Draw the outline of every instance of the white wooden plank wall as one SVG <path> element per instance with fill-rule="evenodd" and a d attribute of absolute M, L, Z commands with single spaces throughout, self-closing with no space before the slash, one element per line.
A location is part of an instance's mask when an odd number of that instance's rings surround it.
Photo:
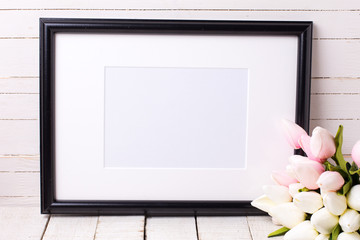
<path fill-rule="evenodd" d="M 181 1 L 161 0 L 125 0 L 121 1 L 111 0 L 51 0 L 2 0 L 0 4 L 0 177 L 0 206 L 17 205 L 38 205 L 39 197 L 39 144 L 38 111 L 39 43 L 38 18 L 43 17 L 133 18 L 166 19 L 227 19 L 250 20 L 310 20 L 314 22 L 313 68 L 311 114 L 311 128 L 320 125 L 335 133 L 339 124 L 345 125 L 344 153 L 349 154 L 352 146 L 360 137 L 360 0 L 320 0 L 316 1 L 310 0 L 245 0 L 241 1 L 231 0 L 216 1 L 186 0 Z M 264 234 L 258 228 L 253 218 L 236 218 L 231 221 L 202 218 L 198 218 L 197 226 L 193 218 L 187 218 L 174 220 L 151 218 L 147 219 L 147 239 L 171 239 L 171 231 L 179 231 L 178 226 L 185 226 L 182 239 L 194 239 L 194 230 L 200 240 L 215 239 L 217 228 L 226 226 L 231 231 L 243 231 L 237 239 L 250 239 L 245 236 L 253 231 L 262 235 L 257 239 L 265 239 Z M 87 221 L 96 226 L 91 239 L 112 239 L 104 231 L 114 223 L 102 218 L 78 220 L 74 218 L 70 224 L 84 224 L 78 221 Z M 43 239 L 57 239 L 59 229 L 48 229 Z M 170 226 L 165 232 L 153 227 L 160 220 Z M 50 220 L 51 226 L 56 225 L 62 221 L 61 217 L 52 216 Z M 134 237 L 128 239 L 143 239 L 136 232 L 123 233 L 126 240 L 126 233 Z M 136 219 L 132 228 L 138 228 L 144 218 Z M 238 228 L 247 220 L 251 229 L 242 229 Z M 231 239 L 222 236 L 216 239 Z M 264 221 L 270 221 L 267 217 Z M 273 226 L 266 222 L 267 226 Z"/>

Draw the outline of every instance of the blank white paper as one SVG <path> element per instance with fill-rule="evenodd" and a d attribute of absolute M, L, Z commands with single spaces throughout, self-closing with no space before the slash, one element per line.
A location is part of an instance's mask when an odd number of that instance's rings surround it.
<path fill-rule="evenodd" d="M 105 132 L 104 151 L 105 167 L 136 168 L 245 168 L 246 148 L 248 74 L 247 69 L 225 68 L 153 68 L 105 67 Z"/>

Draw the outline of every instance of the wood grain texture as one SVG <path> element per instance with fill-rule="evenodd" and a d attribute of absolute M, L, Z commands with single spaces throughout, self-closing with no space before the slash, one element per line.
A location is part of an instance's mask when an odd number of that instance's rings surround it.
<path fill-rule="evenodd" d="M 96 228 L 98 219 L 98 217 L 94 216 L 87 216 L 89 217 L 81 216 L 64 216 L 52 215 L 49 222 L 46 230 L 42 240 L 62 240 L 66 239 L 67 240 L 93 240 L 95 235 Z"/>
<path fill-rule="evenodd" d="M 39 94 L 0 94 L 0 119 L 39 119 Z"/>
<path fill-rule="evenodd" d="M 145 217 L 143 216 L 100 216 L 98 220 L 97 228 L 96 233 L 94 240 L 144 240 L 144 231 Z"/>
<path fill-rule="evenodd" d="M 359 67 L 360 61 L 360 40 L 314 40 L 313 42 L 312 77 L 359 77 L 360 75 Z M 358 64 L 357 66 L 353 64 Z"/>
<path fill-rule="evenodd" d="M 68 0 L 54 0 L 50 1 L 44 0 L 32 0 L 32 2 L 20 0 L 3 0 L 0 9 L 35 9 L 39 8 L 44 9 L 52 8 L 59 9 L 63 8 L 78 9 L 173 9 L 177 10 L 182 9 L 265 9 L 281 9 L 294 10 L 298 9 L 315 10 L 333 10 L 360 9 L 357 0 L 347 0 L 346 3 L 335 0 L 320 0 L 316 1 L 308 0 L 295 0 L 291 1 L 285 0 L 278 0 L 274 1 L 260 0 L 255 1 L 251 0 L 245 0 L 241 1 L 229 0 L 218 1 L 214 0 L 203 1 L 199 0 L 184 0 L 180 1 L 162 0 L 151 0 L 147 1 L 135 0 L 125 0 L 121 1 L 107 0 L 100 1 L 94 0 L 80 0 L 76 1 Z"/>
<path fill-rule="evenodd" d="M 22 156 L 24 157 L 18 156 L 20 157 L 14 156 L 0 156 L 0 172 L 38 172 L 40 167 L 39 156 Z"/>
<path fill-rule="evenodd" d="M 360 113 L 359 109 L 360 103 L 360 94 L 332 94 L 328 95 L 311 95 L 311 119 L 349 119 L 360 120 Z M 360 125 L 358 129 L 352 129 L 355 131 L 360 131 Z"/>
<path fill-rule="evenodd" d="M 199 240 L 247 240 L 251 239 L 251 237 L 248 226 L 246 217 L 197 217 L 197 221 L 198 231 Z"/>
<path fill-rule="evenodd" d="M 39 120 L 0 120 L 0 155 L 39 155 Z M 17 109 L 20 111 L 22 109 Z"/>
<path fill-rule="evenodd" d="M 335 94 L 360 94 L 360 78 L 327 78 L 323 79 L 312 79 L 312 84 L 311 89 L 313 94 L 330 94 L 328 95 Z"/>
<path fill-rule="evenodd" d="M 39 78 L 28 78 L 24 77 L 26 78 L 8 78 L 0 79 L 0 94 L 20 94 L 18 93 L 25 94 L 38 94 L 39 92 Z"/>
<path fill-rule="evenodd" d="M 41 215 L 38 207 L 0 207 L 0 224 L 1 228 L 0 235 L 0 239 L 13 240 L 37 240 L 41 239 L 44 230 L 45 230 L 49 215 Z"/>
<path fill-rule="evenodd" d="M 149 217 L 147 218 L 146 231 L 146 239 L 149 240 L 197 240 L 197 234 L 196 230 L 195 217 Z"/>
<path fill-rule="evenodd" d="M 40 188 L 40 174 L 37 172 L 20 173 L 16 173 L 0 172 L 0 183 L 2 183 L 0 187 L 0 197 L 9 196 L 39 196 Z"/>
<path fill-rule="evenodd" d="M 38 212 L 40 213 L 39 204 L 40 206 L 40 197 L 38 196 L 26 197 L 23 196 L 19 197 L 0 197 L 0 207 L 37 207 L 39 210 Z"/>
<path fill-rule="evenodd" d="M 21 76 L 24 77 L 35 76 L 39 75 L 39 39 L 0 39 L 0 53 L 1 51 L 0 60 L 0 78 L 5 78 Z"/>
<path fill-rule="evenodd" d="M 39 18 L 53 17 L 62 18 L 94 18 L 151 19 L 194 19 L 225 20 L 271 20 L 294 21 L 314 21 L 314 38 L 360 38 L 360 22 L 359 11 L 265 11 L 253 11 L 233 10 L 229 11 L 228 9 L 215 11 L 207 10 L 168 11 L 164 10 L 155 11 L 133 10 L 113 10 L 109 9 L 107 10 L 28 10 L 21 11 L 21 18 L 19 18 L 20 11 L 2 11 L 0 15 L 0 22 L 11 22 L 11 24 L 4 24 L 0 25 L 0 38 L 31 38 L 39 36 Z"/>
<path fill-rule="evenodd" d="M 252 237 L 253 240 L 262 240 L 267 239 L 268 234 L 280 228 L 281 228 L 281 226 L 277 226 L 273 224 L 270 217 L 266 216 L 248 216 L 247 219 L 248 220 L 248 224 Z M 283 239 L 283 237 L 276 237 L 274 238 L 270 238 L 273 239 Z"/>

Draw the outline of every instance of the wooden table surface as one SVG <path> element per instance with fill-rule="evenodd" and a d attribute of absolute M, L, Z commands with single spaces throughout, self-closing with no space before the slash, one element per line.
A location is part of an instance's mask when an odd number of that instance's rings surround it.
<path fill-rule="evenodd" d="M 225 217 L 155 217 L 133 216 L 74 216 L 52 215 L 41 215 L 38 207 L 0 207 L 0 239 L 13 240 L 104 240 L 145 240 L 241 240 L 262 240 L 267 239 L 267 234 L 279 228 L 272 223 L 270 218 L 265 216 Z M 282 237 L 272 238 L 273 239 L 282 239 Z"/>

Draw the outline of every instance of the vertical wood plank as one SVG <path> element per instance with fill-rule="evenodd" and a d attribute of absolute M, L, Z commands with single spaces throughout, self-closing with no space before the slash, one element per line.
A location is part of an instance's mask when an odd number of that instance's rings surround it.
<path fill-rule="evenodd" d="M 197 221 L 198 231 L 199 240 L 247 240 L 251 239 L 251 237 L 246 217 L 197 217 Z"/>
<path fill-rule="evenodd" d="M 144 232 L 145 216 L 100 216 L 98 222 L 96 231 L 95 240 L 144 240 Z"/>
<path fill-rule="evenodd" d="M 247 218 L 249 227 L 252 237 L 253 240 L 261 240 L 268 239 L 267 236 L 272 232 L 282 227 L 280 226 L 276 226 L 276 225 L 272 223 L 271 218 L 267 216 L 248 216 Z M 284 237 L 273 237 L 275 238 L 270 238 L 273 239 L 281 239 Z"/>
<path fill-rule="evenodd" d="M 96 228 L 98 219 L 98 217 L 92 216 L 64 216 L 52 215 L 48 224 L 47 228 L 43 237 L 43 240 L 93 240 L 95 235 Z"/>
<path fill-rule="evenodd" d="M 197 240 L 197 234 L 196 230 L 195 217 L 149 217 L 147 218 L 146 231 L 146 239 L 149 240 Z"/>
<path fill-rule="evenodd" d="M 40 214 L 40 209 L 37 207 L 0 207 L 0 239 L 9 240 L 15 239 L 24 240 L 39 240 L 44 232 L 49 216 Z"/>

